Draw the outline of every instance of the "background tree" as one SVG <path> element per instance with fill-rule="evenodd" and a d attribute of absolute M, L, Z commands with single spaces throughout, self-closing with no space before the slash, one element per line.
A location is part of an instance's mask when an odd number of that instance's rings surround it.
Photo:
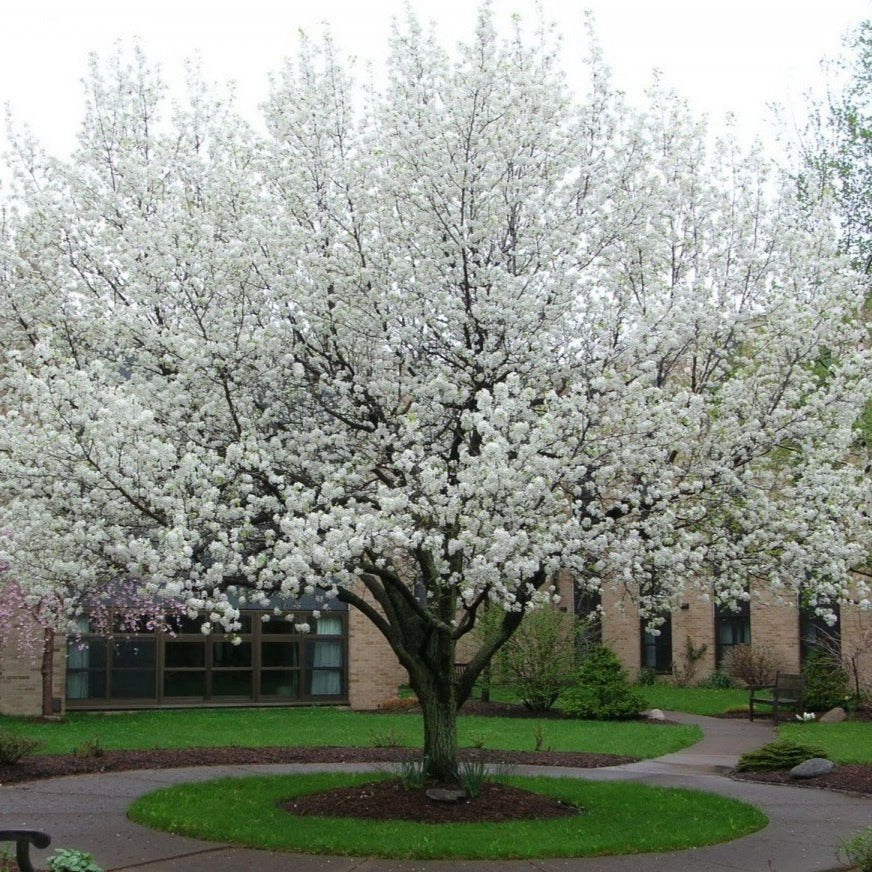
<path fill-rule="evenodd" d="M 591 591 L 606 581 L 645 591 L 642 613 L 656 615 L 687 586 L 715 584 L 719 599 L 742 597 L 750 574 L 791 592 L 799 579 L 837 595 L 867 543 L 857 470 L 845 460 L 868 370 L 860 349 L 859 296 L 823 230 L 809 227 L 760 158 L 740 156 L 728 143 L 708 153 L 705 133 L 676 98 L 656 87 L 643 112 L 624 106 L 594 52 L 591 92 L 581 105 L 567 92 L 547 28 L 529 43 L 516 32 L 500 39 L 486 7 L 470 40 L 451 57 L 412 20 L 394 32 L 386 88 L 357 94 L 331 43 L 307 44 L 272 83 L 263 137 L 240 121 L 229 102 L 192 78 L 188 102 L 168 108 L 160 80 L 141 55 L 91 66 L 86 117 L 75 155 L 66 164 L 46 157 L 24 136 L 16 143 L 16 185 L 3 249 L 4 413 L 1 440 L 3 504 L 17 576 L 34 596 L 60 588 L 99 589 L 112 579 L 129 576 L 207 616 L 209 627 L 234 632 L 240 607 L 323 590 L 364 613 L 392 645 L 422 705 L 429 771 L 446 778 L 456 769 L 456 713 L 481 671 L 530 611 L 550 599 L 553 572 L 566 567 Z M 456 676 L 455 647 L 472 630 L 486 601 L 503 616 Z M 822 348 L 833 349 L 824 379 L 815 367 Z"/>

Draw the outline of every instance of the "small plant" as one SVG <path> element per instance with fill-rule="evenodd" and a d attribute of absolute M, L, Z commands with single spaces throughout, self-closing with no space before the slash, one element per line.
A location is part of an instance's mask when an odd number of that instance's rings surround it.
<path fill-rule="evenodd" d="M 602 720 L 627 719 L 637 717 L 644 706 L 644 699 L 630 684 L 626 673 L 616 655 L 605 645 L 591 647 L 589 654 L 576 673 L 575 685 L 563 694 L 562 706 L 566 714 L 575 717 Z"/>
<path fill-rule="evenodd" d="M 835 658 L 821 651 L 813 651 L 806 660 L 802 672 L 805 682 L 805 704 L 810 710 L 825 711 L 837 706 L 843 706 L 848 695 L 848 677 L 841 663 Z"/>
<path fill-rule="evenodd" d="M 469 798 L 474 799 L 480 795 L 482 785 L 487 778 L 487 768 L 485 762 L 480 758 L 461 762 L 459 769 L 459 777 Z"/>
<path fill-rule="evenodd" d="M 729 689 L 734 685 L 731 677 L 726 671 L 720 670 L 715 670 L 706 680 L 702 686 L 712 689 Z"/>
<path fill-rule="evenodd" d="M 578 626 L 574 616 L 549 606 L 526 615 L 517 630 L 498 654 L 493 664 L 493 677 L 495 681 L 517 694 L 527 708 L 536 711 L 549 709 L 558 698 L 561 692 L 571 684 L 577 661 L 575 641 Z M 498 609 L 492 609 L 487 620 L 492 622 L 501 620 Z M 484 626 L 481 631 L 486 632 L 490 627 Z"/>
<path fill-rule="evenodd" d="M 18 872 L 19 868 L 15 859 L 7 848 L 0 848 L 0 872 Z"/>
<path fill-rule="evenodd" d="M 372 731 L 370 734 L 370 745 L 379 748 L 398 748 L 404 746 L 403 736 L 392 726 L 382 731 Z"/>
<path fill-rule="evenodd" d="M 16 765 L 23 757 L 34 753 L 42 746 L 42 742 L 27 737 L 10 731 L 2 730 L 0 734 L 0 764 L 9 765 Z"/>
<path fill-rule="evenodd" d="M 739 681 L 751 688 L 761 688 L 773 684 L 781 664 L 777 656 L 771 649 L 764 645 L 740 644 L 730 648 L 724 660 L 724 668 L 733 681 Z"/>
<path fill-rule="evenodd" d="M 688 634 L 685 644 L 685 650 L 682 657 L 682 664 L 676 665 L 673 670 L 676 686 L 680 687 L 684 687 L 691 684 L 695 675 L 700 662 L 708 650 L 707 643 L 702 643 L 697 646 L 694 645 L 690 636 Z"/>
<path fill-rule="evenodd" d="M 740 771 L 776 771 L 789 769 L 811 758 L 827 756 L 822 749 L 784 740 L 770 743 L 758 749 L 742 755 L 736 768 Z"/>
<path fill-rule="evenodd" d="M 105 756 L 106 750 L 97 738 L 92 738 L 86 740 L 73 751 L 76 756 L 87 758 L 99 758 Z"/>
<path fill-rule="evenodd" d="M 399 777 L 404 789 L 409 790 L 420 789 L 424 787 L 427 781 L 427 760 L 425 756 L 424 758 L 405 760 L 400 762 L 398 769 Z"/>
<path fill-rule="evenodd" d="M 640 667 L 637 677 L 637 683 L 642 686 L 655 686 L 657 679 L 657 674 L 651 667 Z"/>
<path fill-rule="evenodd" d="M 476 733 L 470 735 L 470 743 L 473 748 L 480 750 L 484 749 L 486 742 L 486 737 L 484 733 Z"/>
<path fill-rule="evenodd" d="M 545 731 L 542 724 L 536 724 L 533 729 L 533 735 L 534 751 L 538 752 L 543 750 L 545 735 Z M 549 748 L 544 750 L 550 750 Z"/>
<path fill-rule="evenodd" d="M 56 850 L 46 861 L 50 872 L 103 872 L 103 868 L 96 864 L 92 854 L 78 850 L 61 848 Z"/>
<path fill-rule="evenodd" d="M 856 867 L 862 872 L 872 872 L 872 827 L 868 827 L 840 846 L 837 856 Z"/>

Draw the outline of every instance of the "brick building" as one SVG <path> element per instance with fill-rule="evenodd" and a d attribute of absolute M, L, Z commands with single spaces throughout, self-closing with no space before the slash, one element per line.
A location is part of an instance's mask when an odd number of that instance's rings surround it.
<path fill-rule="evenodd" d="M 384 638 L 364 615 L 339 603 L 313 614 L 315 603 L 301 600 L 294 607 L 295 620 L 261 620 L 265 612 L 244 611 L 241 643 L 235 646 L 221 636 L 203 636 L 199 621 L 183 621 L 174 636 L 135 627 L 133 632 L 119 632 L 110 640 L 89 632 L 85 624 L 78 642 L 57 636 L 54 647 L 52 689 L 54 711 L 159 707 L 327 704 L 370 710 L 392 696 L 408 678 Z M 776 653 L 785 671 L 798 671 L 804 656 L 823 631 L 839 639 L 844 657 L 856 656 L 861 672 L 872 682 L 872 614 L 843 606 L 836 628 L 827 628 L 817 619 L 763 591 L 751 591 L 751 601 L 735 612 L 718 608 L 694 592 L 675 604 L 658 636 L 647 632 L 631 595 L 624 589 L 605 587 L 602 594 L 601 639 L 615 651 L 632 678 L 644 667 L 664 677 L 695 683 L 705 680 L 721 663 L 730 646 L 744 642 L 764 642 Z M 43 711 L 43 683 L 40 671 L 41 651 L 23 645 L 13 632 L 0 639 L 0 713 L 37 716 Z M 570 577 L 562 573 L 558 583 L 563 608 L 584 609 L 575 600 Z M 308 622 L 312 631 L 299 634 L 294 624 Z M 461 661 L 470 653 L 462 643 L 457 656 Z"/>

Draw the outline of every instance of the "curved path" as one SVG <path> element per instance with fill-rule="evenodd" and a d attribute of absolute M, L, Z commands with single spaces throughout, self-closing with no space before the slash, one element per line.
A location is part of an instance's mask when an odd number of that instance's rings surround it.
<path fill-rule="evenodd" d="M 590 770 L 549 767 L 517 767 L 520 774 L 542 774 L 603 780 L 636 780 L 651 784 L 697 788 L 745 800 L 758 806 L 769 816 L 770 824 L 758 833 L 723 844 L 677 852 L 614 857 L 491 862 L 437 861 L 404 861 L 283 854 L 249 850 L 152 831 L 127 821 L 124 810 L 135 797 L 168 784 L 227 776 L 337 769 L 345 771 L 373 769 L 367 765 L 280 765 L 202 767 L 124 772 L 59 778 L 0 788 L 0 817 L 4 828 L 21 827 L 41 829 L 51 834 L 54 847 L 72 847 L 92 852 L 104 869 L 134 872 L 218 872 L 253 869 L 263 872 L 472 872 L 706 872 L 822 872 L 842 868 L 836 859 L 836 847 L 863 827 L 872 825 L 872 800 L 805 788 L 774 786 L 732 781 L 721 774 L 744 752 L 773 739 L 773 729 L 766 724 L 675 714 L 670 719 L 700 725 L 705 737 L 693 747 L 664 757 L 618 767 Z M 34 852 L 38 862 L 50 852 Z M 657 807 L 648 812 L 656 817 Z"/>

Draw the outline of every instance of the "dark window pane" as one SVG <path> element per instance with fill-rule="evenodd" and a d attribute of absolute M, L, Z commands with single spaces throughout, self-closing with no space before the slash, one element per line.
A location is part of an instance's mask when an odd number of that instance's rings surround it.
<path fill-rule="evenodd" d="M 67 699 L 102 699 L 106 697 L 106 672 L 102 670 L 73 670 L 67 673 Z"/>
<path fill-rule="evenodd" d="M 640 623 L 641 641 L 641 665 L 645 668 L 661 673 L 667 673 L 672 671 L 672 650 L 671 615 L 666 615 L 663 623 L 658 628 L 660 633 L 655 635 L 647 629 L 644 620 Z"/>
<path fill-rule="evenodd" d="M 735 645 L 744 644 L 749 644 L 751 640 L 750 605 L 748 601 L 738 602 L 735 608 L 725 605 L 716 605 L 715 612 L 716 667 L 721 667 L 727 654 Z"/>
<path fill-rule="evenodd" d="M 840 609 L 837 603 L 833 608 L 836 620 L 833 625 L 828 624 L 823 618 L 815 613 L 813 609 L 803 608 L 800 612 L 800 657 L 803 664 L 811 654 L 816 651 L 836 659 L 841 659 L 841 649 Z"/>
<path fill-rule="evenodd" d="M 119 613 L 114 616 L 112 624 L 113 628 L 113 632 L 122 633 L 149 633 L 153 632 L 153 617 L 148 615 L 130 615 Z"/>
<path fill-rule="evenodd" d="M 261 634 L 281 634 L 296 633 L 295 626 L 293 619 L 279 618 L 272 615 L 269 620 L 262 622 Z"/>
<path fill-rule="evenodd" d="M 261 648 L 262 665 L 265 667 L 296 667 L 299 665 L 298 660 L 298 653 L 299 649 L 297 643 L 273 642 L 263 642 Z"/>
<path fill-rule="evenodd" d="M 190 618 L 186 616 L 174 616 L 167 619 L 167 627 L 169 631 L 179 634 L 200 634 L 205 619 L 202 617 Z"/>
<path fill-rule="evenodd" d="M 114 641 L 113 652 L 113 666 L 118 668 L 133 667 L 150 667 L 154 665 L 155 659 L 155 641 L 150 639 L 123 639 Z"/>
<path fill-rule="evenodd" d="M 164 675 L 164 697 L 205 697 L 205 673 L 201 671 L 180 672 L 174 671 L 167 671 Z"/>
<path fill-rule="evenodd" d="M 203 667 L 205 663 L 205 642 L 192 642 L 167 640 L 165 647 L 165 661 L 166 667 Z"/>
<path fill-rule="evenodd" d="M 111 696 L 115 698 L 155 698 L 155 669 L 142 670 L 136 669 L 134 670 L 113 670 L 111 676 L 112 685 L 111 690 Z"/>
<path fill-rule="evenodd" d="M 80 640 L 71 640 L 68 644 L 68 669 L 106 668 L 106 640 L 96 638 L 87 638 Z"/>
<path fill-rule="evenodd" d="M 251 667 L 252 647 L 250 642 L 245 642 L 235 645 L 228 641 L 216 642 L 213 647 L 213 665 L 217 667 Z"/>
<path fill-rule="evenodd" d="M 252 682 L 252 672 L 248 671 L 216 671 L 212 673 L 212 696 L 251 696 Z"/>
<path fill-rule="evenodd" d="M 299 673 L 294 671 L 262 671 L 261 676 L 261 695 L 266 696 L 276 696 L 288 698 L 295 698 L 299 696 Z"/>

